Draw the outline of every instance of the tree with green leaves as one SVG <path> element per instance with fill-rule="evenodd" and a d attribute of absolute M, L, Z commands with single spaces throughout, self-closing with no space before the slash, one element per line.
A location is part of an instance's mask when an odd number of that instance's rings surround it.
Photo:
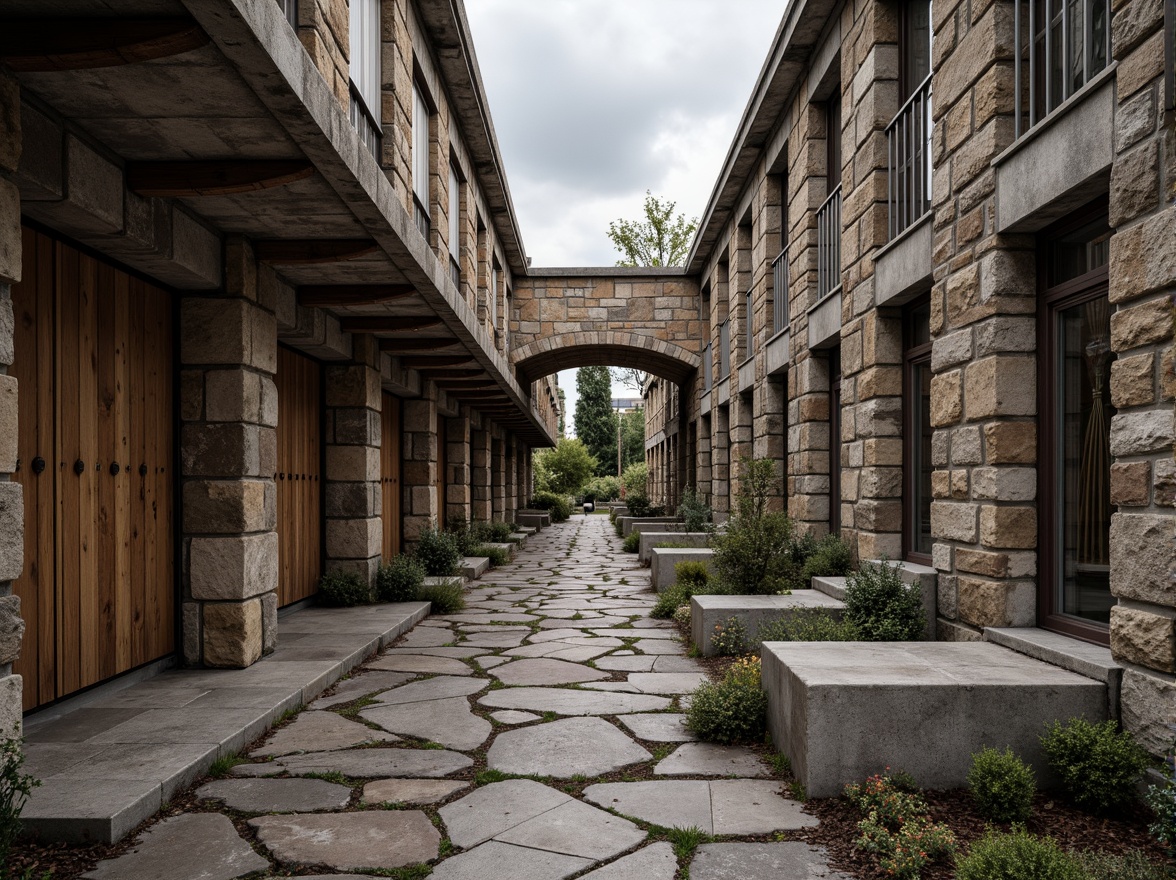
<path fill-rule="evenodd" d="M 637 409 L 620 415 L 621 429 L 622 462 L 623 468 L 645 461 L 645 412 L 641 409 Z"/>
<path fill-rule="evenodd" d="M 575 409 L 575 432 L 590 454 L 597 459 L 597 475 L 615 474 L 617 449 L 617 417 L 612 405 L 611 378 L 607 367 L 584 367 L 577 370 L 576 381 L 578 396 Z"/>
<path fill-rule="evenodd" d="M 536 453 L 533 459 L 537 490 L 549 491 L 563 495 L 576 495 L 596 472 L 598 462 L 589 452 L 582 441 L 578 439 L 560 438 L 555 448 L 542 450 Z"/>
<path fill-rule="evenodd" d="M 560 437 L 566 436 L 566 396 L 565 392 L 562 388 L 558 388 L 559 413 L 558 430 Z"/>
<path fill-rule="evenodd" d="M 616 262 L 618 266 L 640 267 L 655 266 L 680 266 L 684 264 L 697 224 L 697 218 L 688 221 L 684 214 L 673 215 L 677 202 L 658 199 L 647 190 L 644 206 L 644 218 L 640 220 L 619 219 L 610 223 L 608 236 L 624 257 Z"/>

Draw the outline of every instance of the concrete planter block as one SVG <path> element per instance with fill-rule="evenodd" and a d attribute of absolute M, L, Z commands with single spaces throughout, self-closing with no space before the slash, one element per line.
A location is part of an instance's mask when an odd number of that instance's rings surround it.
<path fill-rule="evenodd" d="M 516 554 L 517 545 L 512 543 L 486 543 L 481 546 L 502 550 L 508 554 L 508 558 L 513 560 Z"/>
<path fill-rule="evenodd" d="M 769 700 L 768 719 L 772 740 L 790 759 L 794 773 L 811 797 L 837 796 L 844 786 L 890 767 L 909 771 L 922 788 L 957 788 L 965 786 L 972 755 L 983 747 L 1010 748 L 1034 768 L 1043 787 L 1051 782 L 1039 739 L 1047 723 L 1081 716 L 1095 723 L 1107 718 L 1106 685 L 990 643 L 865 643 L 769 642 L 762 645 L 763 684 Z"/>
<path fill-rule="evenodd" d="M 847 577 L 814 577 L 810 580 L 812 589 L 817 590 L 839 601 L 844 601 Z"/>
<path fill-rule="evenodd" d="M 705 548 L 709 546 L 710 535 L 706 532 L 685 532 L 685 525 L 675 528 L 675 524 L 660 524 L 650 531 L 639 530 L 640 537 L 638 558 L 642 565 L 650 565 L 652 551 L 657 544 L 668 543 L 682 544 L 691 547 Z"/>
<path fill-rule="evenodd" d="M 476 580 L 490 568 L 490 560 L 486 557 L 465 557 L 459 565 L 459 569 L 462 575 L 469 581 Z"/>
<path fill-rule="evenodd" d="M 750 640 L 755 640 L 760 627 L 764 624 L 799 610 L 816 609 L 826 610 L 839 618 L 844 608 L 843 603 L 815 590 L 798 590 L 789 595 L 747 596 L 715 595 L 694 596 L 691 600 L 691 639 L 706 657 L 716 653 L 711 641 L 715 626 L 724 623 L 731 617 L 736 617 L 745 625 Z"/>
<path fill-rule="evenodd" d="M 522 535 L 528 537 L 532 536 L 538 533 L 539 529 L 531 527 L 519 526 L 516 532 L 512 533 L 512 535 Z"/>
<path fill-rule="evenodd" d="M 512 533 L 507 538 L 508 542 L 513 544 L 520 550 L 525 549 L 528 536 L 529 535 L 520 531 Z"/>
<path fill-rule="evenodd" d="M 705 562 L 713 577 L 713 551 L 705 547 L 697 548 L 654 548 L 650 551 L 651 585 L 659 593 L 676 583 L 676 566 L 680 561 Z"/>
<path fill-rule="evenodd" d="M 539 531 L 551 525 L 551 518 L 549 513 L 544 511 L 519 511 L 514 518 L 515 522 L 522 527 L 529 527 Z"/>
<path fill-rule="evenodd" d="M 468 583 L 467 577 L 463 574 L 448 576 L 429 576 L 425 577 L 422 583 L 423 586 L 436 586 L 454 582 L 458 582 L 464 588 Z"/>
<path fill-rule="evenodd" d="M 658 517 L 643 517 L 623 516 L 616 519 L 621 523 L 622 529 L 621 537 L 627 537 L 630 533 L 636 524 L 662 524 L 680 522 L 677 517 L 672 516 Z M 638 530 L 641 531 L 640 525 L 638 525 Z"/>

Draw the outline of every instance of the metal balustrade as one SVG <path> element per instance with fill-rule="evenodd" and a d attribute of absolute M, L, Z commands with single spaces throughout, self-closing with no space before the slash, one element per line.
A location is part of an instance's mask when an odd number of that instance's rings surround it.
<path fill-rule="evenodd" d="M 730 374 L 731 365 L 730 336 L 730 323 L 729 319 L 721 324 L 719 329 L 720 333 L 720 373 L 719 377 L 720 381 L 727 378 Z"/>
<path fill-rule="evenodd" d="M 787 328 L 789 323 L 789 297 L 788 278 L 787 249 L 785 248 L 775 259 L 773 263 L 773 335 L 777 334 Z"/>
<path fill-rule="evenodd" d="M 841 188 L 839 184 L 817 211 L 818 250 L 817 297 L 821 301 L 841 286 L 840 252 L 841 248 Z"/>
<path fill-rule="evenodd" d="M 931 79 L 930 74 L 907 100 L 886 129 L 888 152 L 888 225 L 889 239 L 893 240 L 929 210 L 931 201 L 931 136 L 932 132 Z"/>
<path fill-rule="evenodd" d="M 755 351 L 754 319 L 753 300 L 753 288 L 749 288 L 745 295 L 745 308 L 744 312 L 745 326 L 745 359 L 753 356 Z"/>

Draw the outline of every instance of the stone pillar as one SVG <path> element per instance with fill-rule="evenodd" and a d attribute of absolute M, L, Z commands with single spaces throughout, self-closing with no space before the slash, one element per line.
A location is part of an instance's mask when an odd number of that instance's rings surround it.
<path fill-rule="evenodd" d="M 518 458 L 516 450 L 517 442 L 511 435 L 504 443 L 504 453 L 505 457 L 504 470 L 504 516 L 507 522 L 514 522 L 518 508 L 517 497 L 517 470 Z"/>
<path fill-rule="evenodd" d="M 474 520 L 480 522 L 490 521 L 493 515 L 492 502 L 491 453 L 491 436 L 488 430 L 477 428 L 471 430 L 471 515 Z"/>
<path fill-rule="evenodd" d="M 726 521 L 730 510 L 731 474 L 730 443 L 730 408 L 726 405 L 720 405 L 713 410 L 712 429 L 712 504 L 716 522 Z"/>
<path fill-rule="evenodd" d="M 423 531 L 439 524 L 439 512 L 436 484 L 438 462 L 437 453 L 437 433 L 438 415 L 434 387 L 429 384 L 421 398 L 405 400 L 403 404 L 403 429 L 402 500 L 405 544 L 415 545 Z"/>
<path fill-rule="evenodd" d="M 276 645 L 278 558 L 275 473 L 276 459 L 277 392 L 273 379 L 277 364 L 277 329 L 273 303 L 259 300 L 255 261 L 248 240 L 232 237 L 225 246 L 225 293 L 184 295 L 180 304 L 180 386 L 182 487 L 183 641 L 185 663 L 223 667 L 246 667 Z"/>
<path fill-rule="evenodd" d="M 326 448 L 326 478 L 324 509 L 326 521 L 325 569 L 355 571 L 370 582 L 374 579 L 382 556 L 381 419 L 382 391 L 379 367 L 381 354 L 376 338 L 360 334 L 353 337 L 353 358 L 351 363 L 331 364 L 325 368 Z"/>
<path fill-rule="evenodd" d="M 22 676 L 12 674 L 12 664 L 19 655 L 25 625 L 20 616 L 20 599 L 12 593 L 12 582 L 19 578 L 23 571 L 24 521 L 23 488 L 13 478 L 17 465 L 18 414 L 17 410 L 18 392 L 16 377 L 7 375 L 16 355 L 13 343 L 14 320 L 10 284 L 20 281 L 22 261 L 20 196 L 16 186 L 7 178 L 19 165 L 22 141 L 19 90 L 16 79 L 0 70 L 0 737 L 20 735 L 22 728 Z"/>
<path fill-rule="evenodd" d="M 450 524 L 467 523 L 472 517 L 471 478 L 471 427 L 468 415 L 448 418 L 446 427 L 447 447 L 446 461 L 449 471 L 449 478 L 447 479 L 446 518 Z"/>
<path fill-rule="evenodd" d="M 698 451 L 697 470 L 697 490 L 706 500 L 709 506 L 714 507 L 714 502 L 712 490 L 712 465 L 711 446 L 712 442 L 711 415 L 705 415 L 699 421 L 699 426 L 697 434 Z"/>
<path fill-rule="evenodd" d="M 831 391 L 828 359 L 807 353 L 788 373 L 788 420 L 787 440 L 788 456 L 787 487 L 788 512 L 802 532 L 821 536 L 828 533 L 830 518 L 830 399 Z"/>
<path fill-rule="evenodd" d="M 786 391 L 783 379 L 777 376 L 768 376 L 757 385 L 753 426 L 753 455 L 758 458 L 769 458 L 778 463 L 778 473 L 782 479 L 786 478 L 786 446 L 785 439 L 786 421 L 785 417 Z M 779 511 L 784 506 L 784 495 L 772 502 L 771 509 Z"/>
<path fill-rule="evenodd" d="M 526 446 L 516 439 L 516 511 L 525 508 L 528 500 L 526 475 L 528 456 Z"/>
<path fill-rule="evenodd" d="M 491 472 L 491 491 L 493 519 L 497 521 L 509 521 L 506 515 L 506 489 L 505 476 L 506 472 L 505 451 L 505 442 L 498 436 L 493 436 L 492 441 Z M 500 429 L 495 428 L 494 435 L 500 435 Z"/>

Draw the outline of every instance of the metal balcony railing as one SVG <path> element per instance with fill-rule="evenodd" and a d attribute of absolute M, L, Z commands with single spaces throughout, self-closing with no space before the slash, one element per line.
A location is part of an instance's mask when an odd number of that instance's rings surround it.
<path fill-rule="evenodd" d="M 840 252 L 841 248 L 841 188 L 839 184 L 817 211 L 818 248 L 817 298 L 821 301 L 841 286 Z"/>
<path fill-rule="evenodd" d="M 1043 119 L 1108 65 L 1110 56 L 1111 24 L 1111 0 L 1016 0 L 1014 27 L 1015 62 L 1014 71 L 1014 93 L 1016 97 L 1015 136 L 1019 137 Z"/>
<path fill-rule="evenodd" d="M 789 323 L 789 304 L 787 250 L 786 247 L 776 258 L 773 263 L 773 335 L 777 334 L 787 328 Z"/>
<path fill-rule="evenodd" d="M 745 359 L 753 356 L 755 352 L 754 317 L 753 300 L 753 289 L 749 288 L 745 295 L 745 306 L 744 315 L 746 332 L 745 333 Z"/>
<path fill-rule="evenodd" d="M 730 323 L 729 319 L 721 324 L 719 329 L 720 343 L 720 350 L 719 377 L 720 381 L 727 378 L 730 374 L 731 364 L 731 352 Z"/>
<path fill-rule="evenodd" d="M 712 347 L 709 342 L 704 349 L 702 354 L 703 366 L 704 391 L 709 392 L 713 386 L 712 363 Z"/>
<path fill-rule="evenodd" d="M 931 189 L 931 76 L 929 75 L 903 105 L 887 129 L 889 181 L 888 186 L 888 223 L 889 239 L 893 240 L 930 209 Z"/>

